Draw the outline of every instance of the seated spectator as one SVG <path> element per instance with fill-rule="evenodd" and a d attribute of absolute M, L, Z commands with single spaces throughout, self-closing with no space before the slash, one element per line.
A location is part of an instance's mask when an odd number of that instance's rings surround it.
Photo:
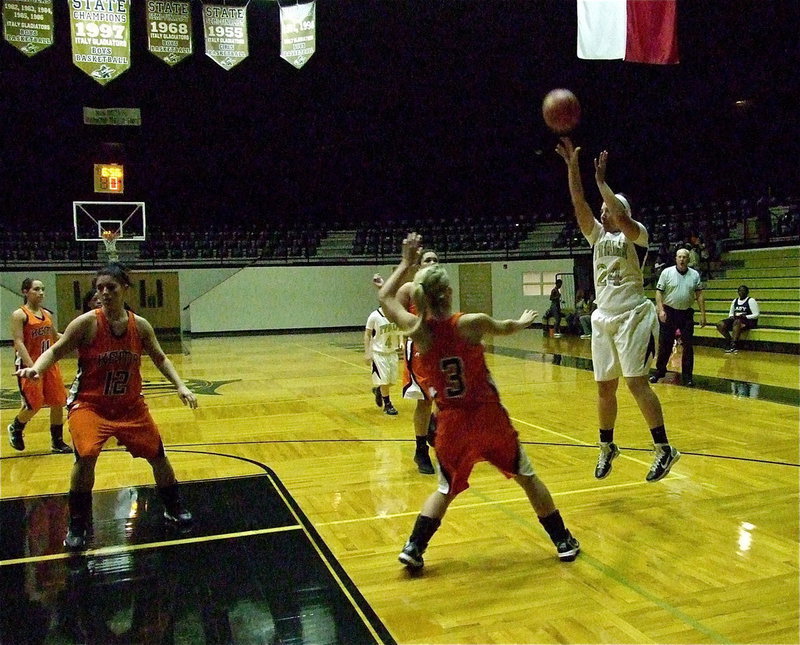
<path fill-rule="evenodd" d="M 576 299 L 575 312 L 570 315 L 570 325 L 576 328 L 580 335 L 580 339 L 587 339 L 591 338 L 591 314 L 596 307 L 592 293 L 588 290 L 584 291 L 579 289 L 576 295 Z"/>
<path fill-rule="evenodd" d="M 737 344 L 742 333 L 747 330 L 757 327 L 760 310 L 758 304 L 755 299 L 749 297 L 749 289 L 745 284 L 738 287 L 738 297 L 731 302 L 729 317 L 719 322 L 716 328 L 730 346 L 724 351 L 728 353 L 738 353 Z"/>
<path fill-rule="evenodd" d="M 566 315 L 567 324 L 566 328 L 568 332 L 574 331 L 580 334 L 579 313 L 583 302 L 585 298 L 585 293 L 582 288 L 578 288 L 575 294 L 575 303 L 574 310 Z"/>
<path fill-rule="evenodd" d="M 699 247 L 694 245 L 690 242 L 685 245 L 685 247 L 689 252 L 688 267 L 693 269 L 700 273 L 700 258 Z"/>
<path fill-rule="evenodd" d="M 654 269 L 656 282 L 658 279 L 662 271 L 672 263 L 672 257 L 667 240 L 661 242 L 655 262 Z"/>

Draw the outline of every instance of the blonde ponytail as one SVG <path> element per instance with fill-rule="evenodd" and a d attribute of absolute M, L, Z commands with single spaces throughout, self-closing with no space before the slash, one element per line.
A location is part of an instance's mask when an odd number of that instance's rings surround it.
<path fill-rule="evenodd" d="M 414 279 L 414 289 L 412 293 L 412 300 L 417 310 L 419 321 L 413 330 L 409 332 L 409 336 L 420 329 L 430 315 L 439 315 L 449 307 L 449 277 L 446 270 L 441 265 L 435 264 L 418 271 Z"/>
<path fill-rule="evenodd" d="M 429 304 L 422 284 L 417 282 L 415 278 L 413 290 L 411 294 L 411 298 L 416 310 L 418 318 L 417 322 L 412 329 L 406 333 L 410 336 L 416 333 L 424 323 L 429 313 Z"/>

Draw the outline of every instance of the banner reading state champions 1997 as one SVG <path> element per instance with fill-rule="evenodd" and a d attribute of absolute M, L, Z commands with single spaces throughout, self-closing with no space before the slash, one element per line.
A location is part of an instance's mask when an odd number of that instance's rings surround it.
<path fill-rule="evenodd" d="M 146 4 L 148 32 L 148 50 L 171 66 L 179 62 L 193 52 L 192 37 L 191 8 L 189 1 L 175 0 L 147 0 Z"/>
<path fill-rule="evenodd" d="M 130 6 L 128 0 L 70 0 L 70 14 L 73 60 L 74 64 L 102 85 L 117 77 L 130 67 Z"/>
<path fill-rule="evenodd" d="M 6 0 L 3 5 L 4 36 L 7 41 L 27 56 L 31 56 L 53 44 L 53 8 L 51 0 L 27 0 L 17 1 Z"/>

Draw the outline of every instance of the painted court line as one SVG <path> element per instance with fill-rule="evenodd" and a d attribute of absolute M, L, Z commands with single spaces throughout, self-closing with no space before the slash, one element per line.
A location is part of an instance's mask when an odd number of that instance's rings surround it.
<path fill-rule="evenodd" d="M 121 545 L 105 547 L 83 551 L 71 552 L 64 552 L 39 556 L 33 556 L 0 561 L 0 567 L 12 565 L 89 556 L 105 556 L 142 550 L 196 543 L 207 542 L 289 531 L 302 530 L 303 526 L 297 525 L 277 527 L 224 534 L 213 535 L 131 545 Z"/>
<path fill-rule="evenodd" d="M 595 444 L 583 441 L 569 435 L 565 434 L 516 418 L 510 417 L 514 422 L 529 426 L 568 440 L 579 445 L 590 446 L 597 445 Z M 648 468 L 652 465 L 635 457 L 630 456 L 621 450 L 618 458 L 623 458 L 644 466 Z M 688 479 L 688 477 L 678 472 L 670 471 L 668 478 Z"/>
<path fill-rule="evenodd" d="M 418 510 L 406 512 L 372 516 L 322 522 L 315 522 L 316 527 L 329 526 L 405 517 L 415 517 L 419 514 Z M 502 500 L 491 500 L 478 502 L 457 504 L 453 503 L 448 509 L 448 513 L 460 510 L 465 510 L 484 506 L 499 505 L 522 502 L 530 503 L 526 495 Z M 577 494 L 647 485 L 645 481 L 632 482 L 572 490 L 550 493 L 554 497 L 559 497 Z"/>
<path fill-rule="evenodd" d="M 370 369 L 362 364 L 360 365 L 340 358 L 332 355 L 300 344 L 295 343 L 295 345 L 307 351 L 319 354 L 326 357 L 357 368 L 361 370 L 367 370 Z"/>

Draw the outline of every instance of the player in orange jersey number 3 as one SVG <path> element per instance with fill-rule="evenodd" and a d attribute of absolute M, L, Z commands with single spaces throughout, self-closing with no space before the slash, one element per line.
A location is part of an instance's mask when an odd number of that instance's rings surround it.
<path fill-rule="evenodd" d="M 125 294 L 130 284 L 129 276 L 120 265 L 112 263 L 97 272 L 96 287 L 103 305 L 78 317 L 69 324 L 60 339 L 37 359 L 32 367 L 20 369 L 16 373 L 21 378 L 36 379 L 54 364 L 74 350 L 78 350 L 78 373 L 67 400 L 69 425 L 77 458 L 71 476 L 69 499 L 70 523 L 64 544 L 70 551 L 86 548 L 92 505 L 92 492 L 96 462 L 105 441 L 114 436 L 133 456 L 146 458 L 152 468 L 159 494 L 165 506 L 164 518 L 182 526 L 191 522 L 192 516 L 182 505 L 173 468 L 166 455 L 160 435 L 141 393 L 141 358 L 143 353 L 148 354 L 158 369 L 175 387 L 182 402 L 192 408 L 197 408 L 197 399 L 181 380 L 172 363 L 162 350 L 149 321 L 124 309 Z"/>
<path fill-rule="evenodd" d="M 500 399 L 485 362 L 482 338 L 486 335 L 508 335 L 528 327 L 536 317 L 537 313 L 526 309 L 518 320 L 496 320 L 485 314 L 453 314 L 451 310 L 452 292 L 446 270 L 437 264 L 416 272 L 412 296 L 418 315 L 408 312 L 397 298 L 398 290 L 418 263 L 422 239 L 415 233 L 410 233 L 403 242 L 401 262 L 380 290 L 379 296 L 386 317 L 405 331 L 413 340 L 421 385 L 434 400 L 438 409 L 435 447 L 440 468 L 438 488 L 424 503 L 408 540 L 398 558 L 410 569 L 420 569 L 424 564 L 422 556 L 452 500 L 469 486 L 468 480 L 475 462 L 488 461 L 509 478 L 514 478 L 526 493 L 541 523 L 556 546 L 558 557 L 563 561 L 574 561 L 580 549 L 579 543 L 566 528 L 547 487 L 537 476 Z"/>

